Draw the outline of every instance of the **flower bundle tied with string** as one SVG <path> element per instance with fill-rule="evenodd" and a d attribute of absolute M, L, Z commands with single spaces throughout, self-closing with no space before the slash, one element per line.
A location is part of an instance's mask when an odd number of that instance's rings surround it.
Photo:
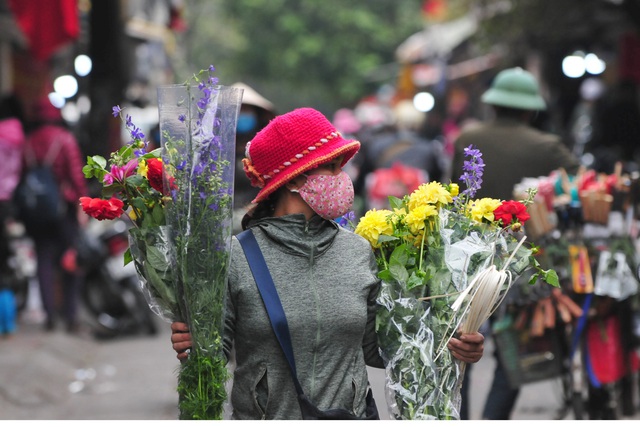
<path fill-rule="evenodd" d="M 425 183 L 412 193 L 401 198 L 390 197 L 391 210 L 370 210 L 360 219 L 354 232 L 370 241 L 376 255 L 382 286 L 378 299 L 377 334 L 387 373 L 387 401 L 390 412 L 396 419 L 459 419 L 460 394 L 465 364 L 452 357 L 446 344 L 455 333 L 474 333 L 497 307 L 515 278 L 531 267 L 538 269 L 530 281 L 543 280 L 557 286 L 556 272 L 542 270 L 534 256 L 535 249 L 524 245 L 526 236 L 518 236 L 528 216 L 525 206 L 533 200 L 535 192 L 531 191 L 526 201 L 503 201 L 489 198 L 473 199 L 480 183 L 484 165 L 480 151 L 470 146 L 466 150 L 465 172 L 461 179 L 467 187 L 460 195 L 458 184 Z"/>

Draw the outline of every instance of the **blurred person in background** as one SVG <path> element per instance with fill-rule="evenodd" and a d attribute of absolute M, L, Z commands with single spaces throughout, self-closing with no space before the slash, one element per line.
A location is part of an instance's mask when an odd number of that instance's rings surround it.
<path fill-rule="evenodd" d="M 359 139 L 359 133 L 362 129 L 362 125 L 356 116 L 354 110 L 347 108 L 341 108 L 336 110 L 333 116 L 332 123 L 340 133 L 341 132 L 346 138 Z M 354 182 L 359 174 L 359 166 L 353 161 L 345 165 L 345 170 L 349 175 Z"/>
<path fill-rule="evenodd" d="M 22 168 L 22 152 L 25 135 L 23 129 L 24 117 L 22 107 L 18 99 L 13 95 L 5 95 L 0 102 L 0 157 L 3 171 L 0 175 L 0 336 L 8 336 L 16 331 L 16 304 L 14 292 L 10 285 L 9 275 L 11 274 L 8 263 L 10 254 L 9 239 L 7 232 L 8 222 L 13 220 L 15 214 L 12 204 L 13 194 L 19 182 Z"/>
<path fill-rule="evenodd" d="M 623 162 L 625 171 L 631 172 L 639 170 L 640 160 L 640 102 L 637 84 L 630 80 L 622 80 L 608 90 L 598 101 L 595 106 L 595 112 L 593 120 L 593 137 L 589 144 L 588 149 L 594 156 L 593 170 L 609 174 L 613 173 L 616 162 Z"/>
<path fill-rule="evenodd" d="M 250 207 L 252 201 L 258 193 L 258 189 L 252 187 L 246 179 L 243 169 L 242 160 L 244 156 L 244 148 L 247 142 L 251 140 L 259 130 L 266 126 L 276 115 L 276 109 L 274 105 L 252 88 L 246 84 L 241 82 L 237 82 L 231 86 L 243 89 L 243 95 L 242 102 L 236 126 L 236 158 L 234 188 L 234 200 L 233 233 L 235 234 L 242 231 L 241 225 L 241 221 L 244 215 Z"/>
<path fill-rule="evenodd" d="M 418 134 L 427 116 L 415 108 L 411 100 L 401 100 L 392 109 L 392 122 L 372 134 L 361 136 L 368 139 L 363 142 L 359 174 L 354 184 L 357 194 L 361 194 L 365 200 L 364 210 L 388 208 L 388 196 L 402 197 L 402 195 L 411 193 L 419 184 L 429 181 L 441 181 L 446 165 L 446 161 L 441 140 L 429 140 Z"/>
<path fill-rule="evenodd" d="M 524 178 L 544 176 L 562 167 L 570 174 L 576 174 L 580 162 L 569 150 L 559 136 L 541 131 L 533 127 L 531 123 L 537 111 L 546 109 L 546 104 L 539 92 L 538 83 L 532 74 L 520 68 L 512 68 L 500 72 L 495 78 L 491 87 L 482 96 L 482 101 L 493 108 L 494 118 L 487 122 L 474 125 L 463 130 L 456 141 L 452 174 L 452 179 L 457 181 L 463 172 L 464 148 L 473 145 L 481 151 L 485 166 L 482 186 L 476 195 L 477 198 L 489 197 L 505 200 L 512 199 L 514 186 Z"/>
<path fill-rule="evenodd" d="M 87 185 L 82 169 L 84 164 L 81 151 L 74 134 L 65 127 L 59 109 L 53 106 L 46 96 L 37 101 L 34 112 L 35 122 L 26 139 L 23 162 L 24 167 L 28 161 L 27 156 L 32 156 L 38 164 L 42 164 L 49 153 L 56 152 L 52 164 L 52 169 L 57 180 L 66 208 L 66 213 L 60 227 L 36 232 L 30 232 L 35 244 L 37 260 L 37 275 L 43 307 L 46 315 L 45 328 L 49 332 L 55 329 L 58 312 L 57 301 L 57 284 L 61 286 L 63 305 L 63 314 L 67 332 L 74 333 L 79 332 L 78 307 L 82 277 L 77 266 L 75 247 L 80 231 L 80 227 L 86 225 L 88 218 L 82 211 L 78 202 L 79 197 L 88 195 Z"/>
<path fill-rule="evenodd" d="M 363 129 L 363 125 L 356 115 L 354 110 L 347 108 L 340 108 L 333 113 L 332 123 L 337 130 L 343 134 L 346 138 L 360 140 L 360 133 Z M 353 160 L 344 165 L 344 169 L 351 178 L 354 183 L 358 180 L 362 165 L 360 161 L 361 156 L 355 156 Z M 353 212 L 359 214 L 364 211 L 365 201 L 361 195 L 356 193 L 354 197 Z"/>
<path fill-rule="evenodd" d="M 546 103 L 540 94 L 538 82 L 530 72 L 518 67 L 501 71 L 494 79 L 490 87 L 481 97 L 482 102 L 492 107 L 495 116 L 493 120 L 464 129 L 456 140 L 452 172 L 452 180 L 457 181 L 463 173 L 464 149 L 470 145 L 480 150 L 485 166 L 482 178 L 482 185 L 475 197 L 478 199 L 486 197 L 503 200 L 512 200 L 514 187 L 524 178 L 545 176 L 562 167 L 570 174 L 575 174 L 580 163 L 558 136 L 540 131 L 531 125 L 536 112 L 547 109 Z M 493 380 L 482 414 L 482 419 L 497 420 L 506 420 L 510 418 L 520 390 L 509 385 L 504 366 L 500 360 L 498 347 L 496 343 L 495 357 L 496 365 Z M 461 415 L 462 419 L 468 419 L 468 398 L 470 365 L 465 372 L 466 377 L 463 385 Z M 496 320 L 495 315 L 490 318 L 491 323 Z M 506 298 L 505 305 L 510 302 Z"/>
<path fill-rule="evenodd" d="M 579 91 L 580 99 L 573 110 L 568 125 L 568 131 L 571 143 L 570 148 L 576 156 L 581 157 L 586 153 L 588 146 L 592 143 L 594 135 L 594 129 L 595 111 L 598 100 L 602 97 L 605 92 L 605 85 L 601 79 L 592 77 L 586 79 L 581 83 Z"/>

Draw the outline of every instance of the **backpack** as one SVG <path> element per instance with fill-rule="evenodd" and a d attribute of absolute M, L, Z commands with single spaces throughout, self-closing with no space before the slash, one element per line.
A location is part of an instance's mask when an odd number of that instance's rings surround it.
<path fill-rule="evenodd" d="M 31 236 L 53 231 L 58 229 L 66 213 L 66 206 L 62 197 L 57 179 L 51 167 L 61 147 L 60 141 L 56 140 L 49 149 L 42 164 L 38 164 L 29 146 L 25 147 L 26 168 L 23 172 L 21 179 L 14 193 L 14 203 L 17 210 L 18 216 Z"/>

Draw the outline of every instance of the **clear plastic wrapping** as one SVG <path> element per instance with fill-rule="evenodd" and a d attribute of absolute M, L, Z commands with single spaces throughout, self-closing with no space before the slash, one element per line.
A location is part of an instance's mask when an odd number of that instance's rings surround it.
<path fill-rule="evenodd" d="M 174 267 L 164 277 L 173 277 L 175 294 L 181 321 L 187 323 L 193 344 L 192 350 L 186 362 L 181 364 L 178 387 L 181 419 L 221 419 L 226 398 L 225 385 L 229 375 L 226 369 L 226 360 L 223 350 L 224 301 L 227 287 L 232 229 L 233 187 L 235 160 L 235 139 L 236 123 L 242 97 L 242 89 L 215 85 L 210 77 L 197 86 L 175 85 L 158 88 L 162 156 L 165 167 L 164 187 L 170 198 L 167 204 L 166 219 L 176 261 L 168 257 L 164 260 Z M 147 272 L 153 265 L 153 258 L 147 258 Z"/>
<path fill-rule="evenodd" d="M 142 291 L 150 308 L 154 313 L 167 322 L 182 319 L 175 290 L 176 276 L 175 249 L 172 242 L 171 231 L 167 225 L 149 228 L 130 228 L 129 233 L 129 246 L 134 265 L 138 274 Z"/>

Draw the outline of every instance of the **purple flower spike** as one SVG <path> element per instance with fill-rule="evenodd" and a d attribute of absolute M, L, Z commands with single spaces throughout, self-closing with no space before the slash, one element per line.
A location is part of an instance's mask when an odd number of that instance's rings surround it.
<path fill-rule="evenodd" d="M 461 193 L 462 199 L 469 198 L 473 198 L 477 192 L 481 187 L 482 181 L 482 177 L 485 165 L 480 150 L 471 145 L 470 145 L 464 149 L 464 155 L 470 159 L 463 162 L 463 173 L 460 178 L 460 181 L 464 182 L 467 188 Z"/>
<path fill-rule="evenodd" d="M 115 105 L 117 106 L 112 107 L 112 113 L 115 118 L 117 118 L 122 110 L 119 106 L 120 105 Z"/>

